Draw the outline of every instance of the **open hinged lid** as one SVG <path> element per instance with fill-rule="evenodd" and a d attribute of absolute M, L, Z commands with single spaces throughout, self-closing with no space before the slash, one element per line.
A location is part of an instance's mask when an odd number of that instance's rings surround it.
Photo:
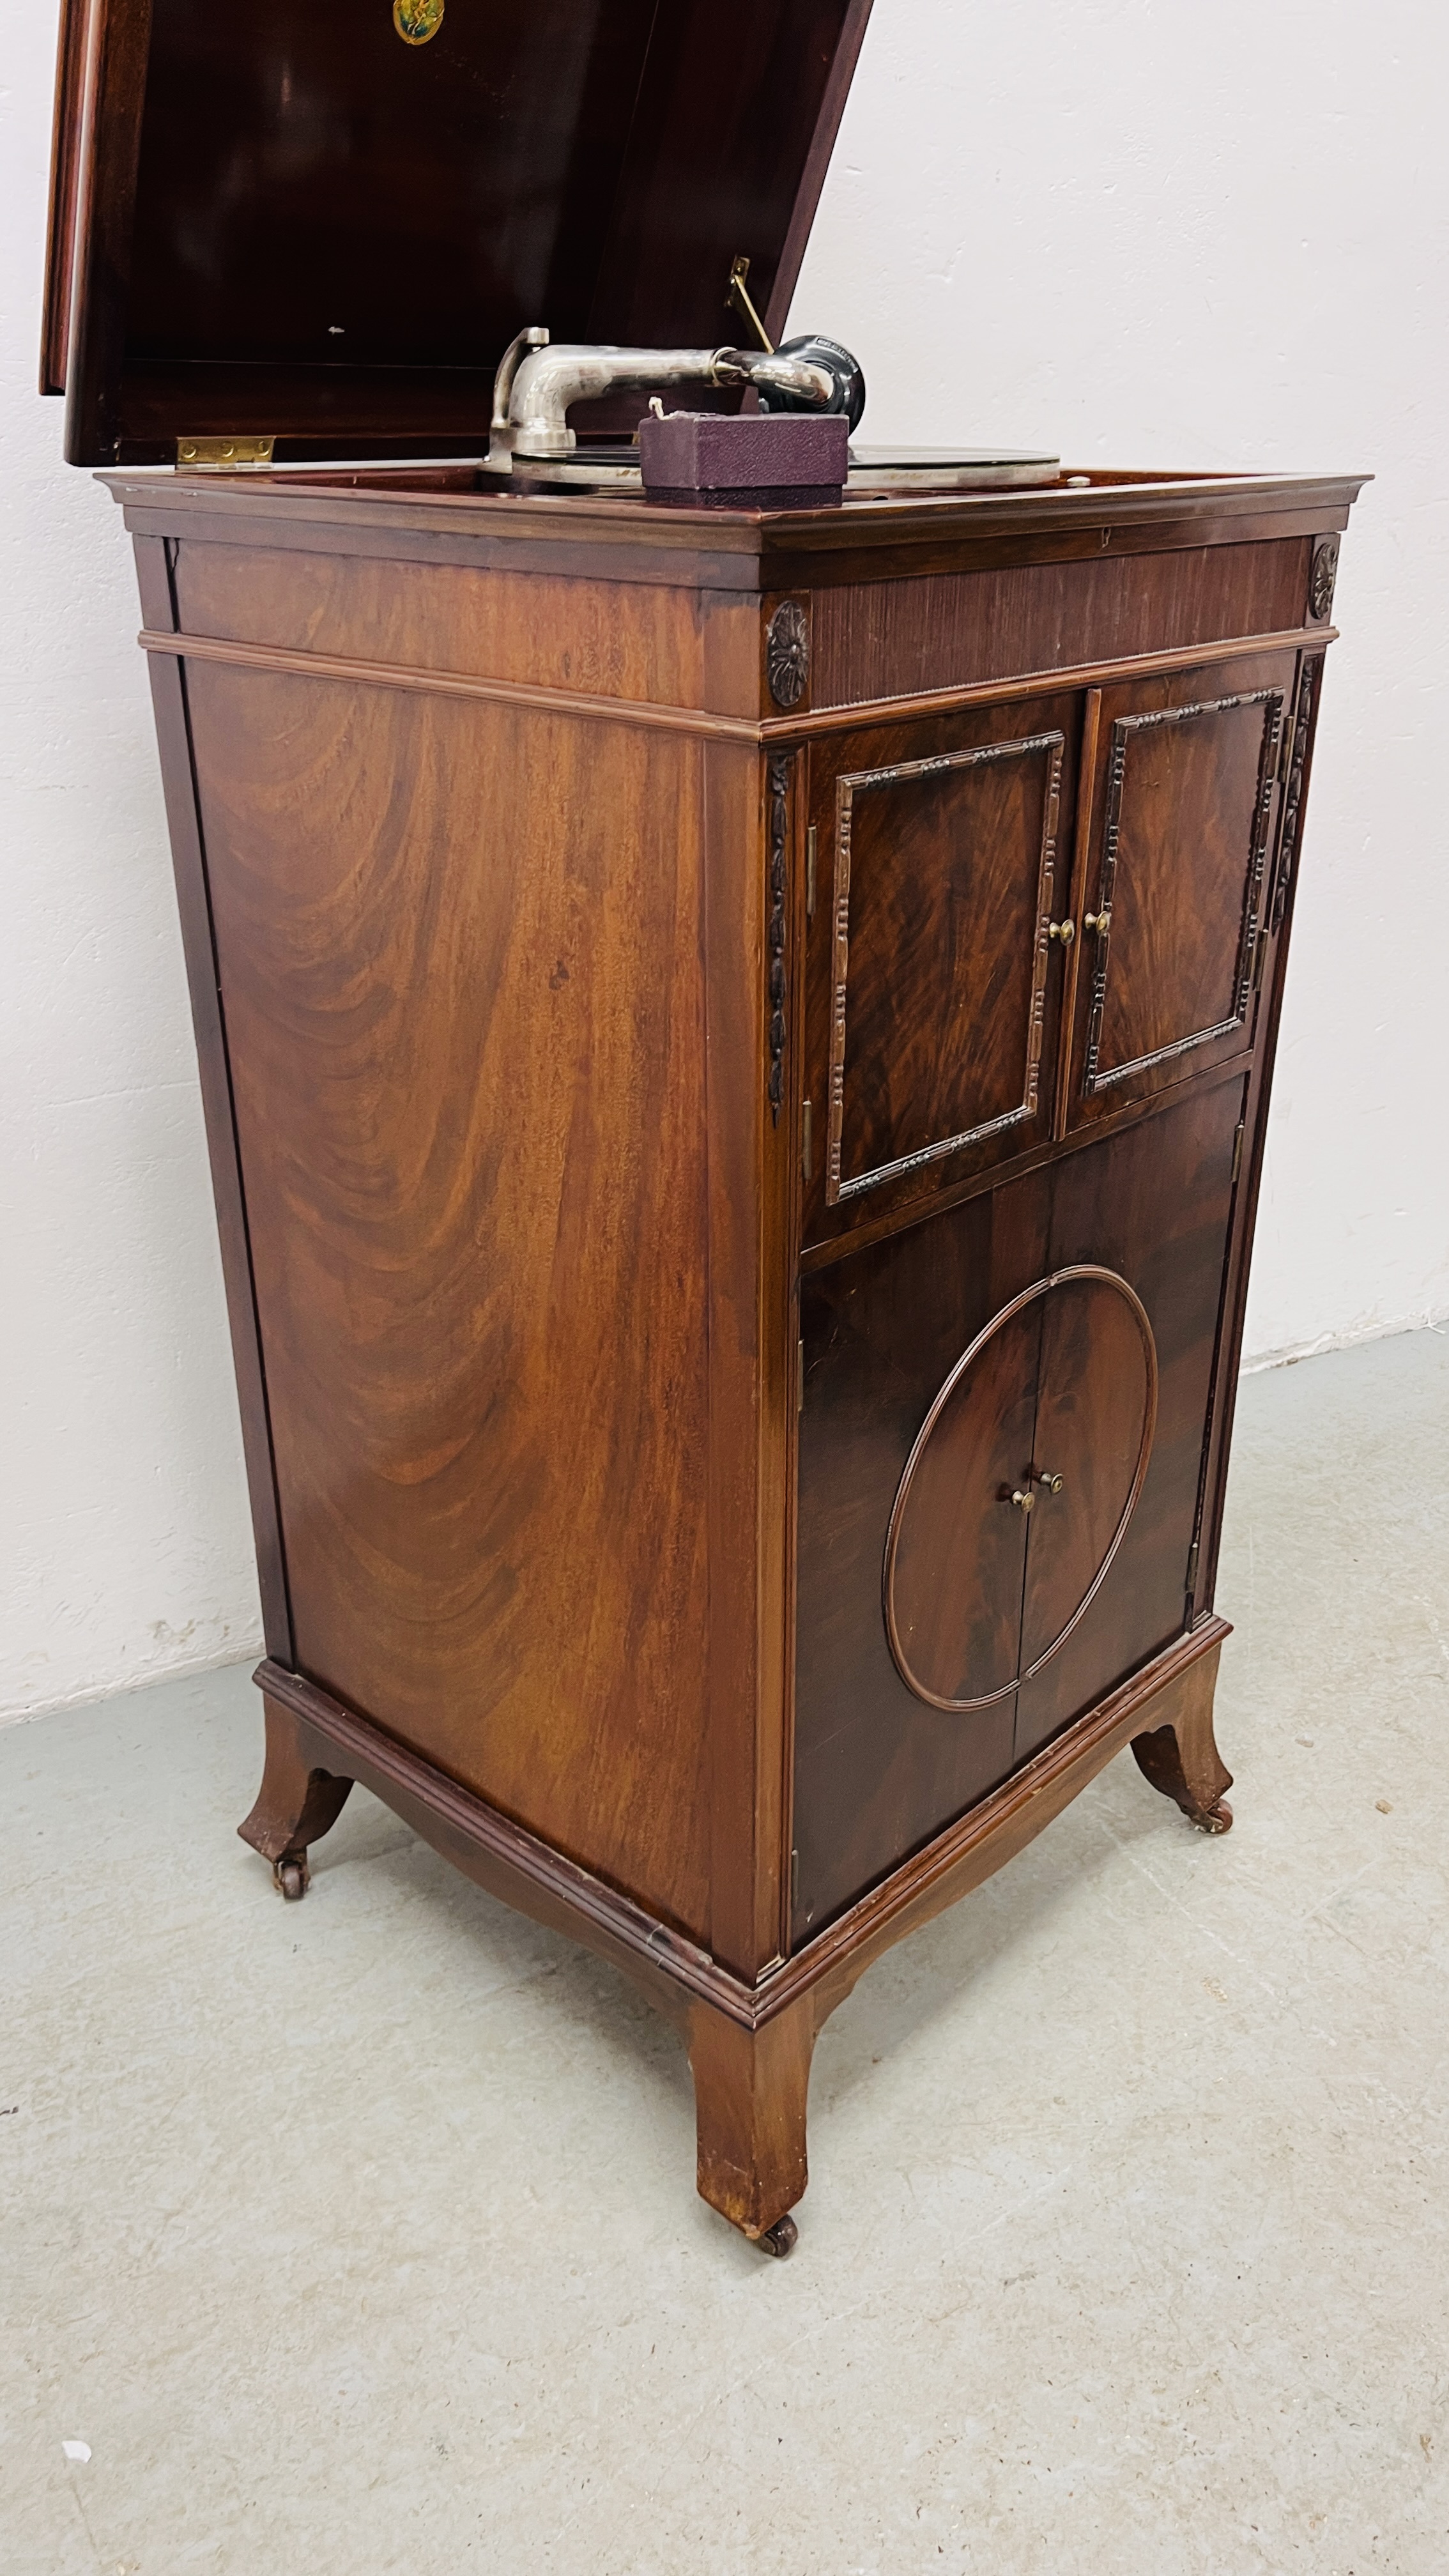
<path fill-rule="evenodd" d="M 528 0 L 178 0 L 64 0 L 42 387 L 68 395 L 66 453 L 75 464 L 174 461 L 182 438 L 275 437 L 280 455 L 476 452 L 486 442 L 493 368 L 515 331 L 538 322 L 559 339 L 707 347 L 751 337 L 726 302 L 732 262 L 748 257 L 748 292 L 776 338 L 784 323 L 867 18 L 870 0 Z M 618 408 L 579 414 L 580 427 L 633 429 L 638 396 Z"/>

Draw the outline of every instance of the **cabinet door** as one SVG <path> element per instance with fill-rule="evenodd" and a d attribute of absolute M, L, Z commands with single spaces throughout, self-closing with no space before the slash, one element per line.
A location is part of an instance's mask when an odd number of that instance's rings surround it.
<path fill-rule="evenodd" d="M 859 732 L 811 749 L 814 910 L 808 925 L 806 1094 L 811 1104 L 806 1190 L 806 1239 L 1023 1151 L 1050 1134 L 1064 953 L 1050 931 L 1068 893 L 1060 847 L 1072 821 L 1080 701 L 1062 695 Z"/>
<path fill-rule="evenodd" d="M 1026 1677 L 1040 1643 L 1074 1593 L 1095 1541 L 1073 1539 L 1072 1485 L 1040 1501 L 1032 1519 L 1023 1662 L 1014 1751 L 1020 1762 L 1182 1632 L 1188 1616 L 1189 1560 L 1197 1527 L 1219 1341 L 1246 1082 L 1232 1071 L 1215 1082 L 1192 1085 L 1148 1117 L 1069 1156 L 1057 1167 L 1050 1236 L 1053 1265 L 1098 1262 L 1129 1278 L 1150 1320 L 1158 1370 L 1155 1426 L 1145 1477 L 1117 1551 L 1058 1652 Z M 1037 1465 L 1050 1472 L 1069 1453 L 1047 1354 L 1036 1434 Z M 1079 1445 L 1089 1453 L 1114 1435 L 1110 1418 Z M 1125 1474 L 1125 1454 L 1113 1461 L 1100 1450 L 1108 1480 Z M 1109 1490 L 1093 1506 L 1104 1518 L 1111 1507 Z M 1056 1565 L 1057 1552 L 1078 1555 L 1077 1565 Z M 1119 1324 L 1124 1365 L 1132 1365 L 1125 1332 Z M 1114 1436 L 1123 1442 L 1127 1426 L 1118 1414 Z"/>
<path fill-rule="evenodd" d="M 794 1839 L 797 1851 L 795 1937 L 801 1939 L 1007 1774 L 1012 1764 L 1027 1517 L 1002 1499 L 1030 1462 L 1041 1311 L 1035 1304 L 1018 1329 L 992 1333 L 970 1369 L 959 1365 L 997 1317 L 1047 1266 L 1051 1175 L 1035 1172 L 809 1274 L 800 1288 L 805 1388 L 799 1435 Z M 896 1616 L 908 1664 L 940 1698 L 978 1700 L 969 1715 L 947 1714 L 903 1678 L 886 1629 L 883 1570 L 893 1536 L 899 1551 Z M 904 1479 L 912 1507 L 896 1513 Z M 920 1440 L 933 1415 L 939 1441 Z"/>
<path fill-rule="evenodd" d="M 1244 1052 L 1250 1045 L 1264 935 L 1263 909 L 1293 657 L 1279 654 L 1093 693 L 1088 722 L 1094 740 L 1090 808 L 1074 900 L 1073 1031 L 1068 1124 L 1078 1124 Z"/>
<path fill-rule="evenodd" d="M 1209 1419 L 1244 1082 L 1231 1071 L 1113 1135 L 805 1277 L 800 1298 L 806 1369 L 799 1460 L 794 1842 L 798 1858 L 794 1937 L 799 1942 L 995 1785 L 1011 1768 L 1181 1631 Z"/>

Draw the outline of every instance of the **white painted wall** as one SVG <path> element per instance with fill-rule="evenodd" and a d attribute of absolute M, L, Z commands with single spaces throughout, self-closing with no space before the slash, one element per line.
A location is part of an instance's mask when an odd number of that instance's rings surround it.
<path fill-rule="evenodd" d="M 1446 812 L 1440 781 L 1449 589 L 1449 162 L 1441 135 L 1449 20 L 1428 0 L 1167 0 L 877 0 L 795 307 L 796 325 L 827 329 L 857 349 L 873 387 L 864 434 L 1047 446 L 1080 463 L 1373 471 L 1344 545 L 1334 612 L 1344 637 L 1329 656 L 1262 1199 L 1246 1350 L 1262 1361 L 1404 1327 L 1449 1309 L 1449 1179 L 1441 1059 Z"/>
<path fill-rule="evenodd" d="M 7 11 L 0 120 L 0 966 L 0 1717 L 87 1697 L 248 1652 L 260 1639 L 256 1584 L 200 1106 L 129 544 L 109 494 L 60 462 L 61 405 L 35 395 L 55 33 L 55 7 Z"/>
<path fill-rule="evenodd" d="M 1437 1072 L 1444 809 L 1433 768 L 1449 521 L 1439 456 L 1449 376 L 1443 321 L 1449 180 L 1439 127 L 1449 39 L 1428 0 L 1217 0 L 1206 10 L 1155 0 L 878 0 L 795 312 L 858 348 L 873 382 L 870 433 L 1053 444 L 1078 462 L 1376 470 L 1345 548 L 1300 901 L 1248 1338 L 1259 1358 L 1407 1325 L 1449 1308 L 1449 1220 Z M 248 1652 L 259 1642 L 255 1585 L 197 1091 L 128 551 L 110 499 L 59 462 L 60 408 L 33 395 L 54 38 L 53 9 L 11 13 L 0 119 L 0 634 L 0 778 L 4 839 L 0 1237 L 0 1715 L 24 1713 Z"/>

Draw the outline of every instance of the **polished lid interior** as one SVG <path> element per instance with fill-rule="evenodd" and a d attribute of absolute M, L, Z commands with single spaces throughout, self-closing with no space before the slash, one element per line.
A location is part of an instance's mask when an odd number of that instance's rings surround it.
<path fill-rule="evenodd" d="M 519 327 L 542 322 L 557 339 L 710 346 L 746 333 L 725 302 L 732 260 L 749 258 L 749 291 L 775 335 L 783 325 L 864 28 L 869 0 L 585 0 L 442 0 L 249 0 L 238 9 L 166 0 L 70 0 L 62 34 L 45 371 L 50 390 L 68 390 L 67 452 L 75 462 L 165 461 L 181 436 L 275 436 L 279 454 L 449 452 L 485 438 L 492 368 Z M 633 398 L 597 425 L 633 428 Z"/>

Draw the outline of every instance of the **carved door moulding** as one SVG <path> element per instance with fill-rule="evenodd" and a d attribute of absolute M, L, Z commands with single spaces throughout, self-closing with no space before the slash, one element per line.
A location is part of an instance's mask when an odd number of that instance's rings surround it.
<path fill-rule="evenodd" d="M 1263 891 L 1271 837 L 1270 827 L 1285 700 L 1281 689 L 1265 688 L 1184 705 L 1149 709 L 1118 716 L 1113 720 L 1106 778 L 1106 805 L 1099 876 L 1087 917 L 1094 939 L 1082 1090 L 1089 1097 L 1139 1077 L 1245 1027 L 1253 989 L 1256 948 L 1263 929 Z M 1123 908 L 1119 872 L 1129 782 L 1128 753 L 1134 742 L 1155 730 L 1228 717 L 1242 709 L 1261 706 L 1263 722 L 1244 871 L 1244 890 L 1228 1008 L 1220 1017 L 1118 1061 L 1103 1064 L 1102 1053 L 1114 935 L 1121 939 L 1117 919 Z M 1179 852 L 1183 867 L 1191 867 L 1194 851 Z"/>
<path fill-rule="evenodd" d="M 766 926 L 766 1006 L 768 1051 L 767 1094 L 773 1123 L 778 1126 L 783 1095 L 786 1007 L 785 932 L 790 760 L 786 754 L 773 754 L 768 763 L 769 860 L 768 907 Z"/>
<path fill-rule="evenodd" d="M 1281 927 L 1294 869 L 1316 693 L 1323 669 L 1323 654 L 1307 655 L 1302 663 L 1294 717 L 1294 730 L 1287 763 L 1287 776 L 1275 882 L 1272 898 L 1270 928 L 1275 934 Z"/>
<path fill-rule="evenodd" d="M 882 1606 L 890 1652 L 902 1680 L 919 1700 L 950 1715 L 971 1715 L 1006 1699 L 1043 1669 L 1072 1635 L 1099 1592 L 1124 1538 L 1148 1471 L 1157 1416 L 1158 1364 L 1153 1329 L 1142 1301 L 1121 1274 L 1096 1264 L 1075 1264 L 1049 1274 L 1010 1299 L 975 1337 L 947 1375 L 926 1413 L 904 1468 L 891 1513 L 882 1568 Z M 978 1691 L 959 1687 L 973 1643 L 969 1625 L 978 1534 L 990 1519 L 1016 1512 L 1024 1529 L 1021 1639 L 1012 1670 Z M 1038 1582 L 1033 1554 L 1057 1547 L 1071 1515 L 1094 1517 L 1105 1531 L 1070 1608 L 1044 1646 L 1026 1656 L 1033 1591 L 1052 1593 L 1051 1570 Z M 1047 1341 L 1048 1302 L 1074 1294 L 1119 1300 L 1140 1360 L 1141 1385 L 1132 1385 L 1116 1338 L 1094 1327 L 1089 1313 Z M 1017 1408 L 1024 1393 L 1040 1430 L 1043 1409 L 1058 1416 L 1053 1458 L 997 1456 L 997 1415 Z M 988 1369 L 994 1349 L 1035 1307 L 1042 1313 L 1031 1387 L 994 1386 Z M 1118 1420 L 1122 1491 L 1104 1495 L 1095 1438 L 1098 1417 L 1112 1412 Z M 1064 1449 L 1061 1427 L 1077 1414 L 1093 1434 Z M 973 1422 L 968 1413 L 977 1379 L 983 1389 L 982 1419 Z M 1080 1557 L 1081 1527 L 1067 1533 Z M 1056 1511 L 1058 1528 L 1044 1525 Z"/>
<path fill-rule="evenodd" d="M 837 778 L 826 1185 L 826 1205 L 838 1204 L 1031 1120 L 1038 1110 L 1065 735 L 1055 727 L 1012 740 L 994 742 L 884 767 L 845 773 Z M 851 908 L 852 846 L 858 799 L 934 778 L 1043 757 L 1047 766 L 1037 858 L 1032 963 L 1019 1096 L 1004 1110 L 853 1174 L 844 1170 Z"/>

